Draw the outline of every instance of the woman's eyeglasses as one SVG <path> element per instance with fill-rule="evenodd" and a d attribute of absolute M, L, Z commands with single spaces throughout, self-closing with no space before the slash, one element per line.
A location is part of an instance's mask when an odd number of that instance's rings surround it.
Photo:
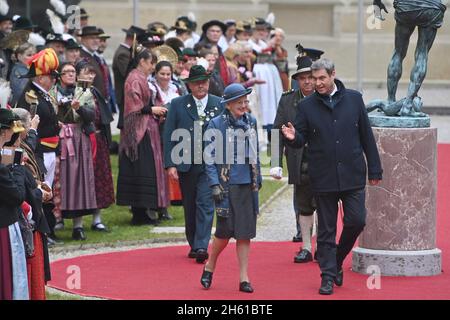
<path fill-rule="evenodd" d="M 70 74 L 74 74 L 77 72 L 74 70 L 68 70 L 64 71 L 60 74 L 63 75 Z"/>

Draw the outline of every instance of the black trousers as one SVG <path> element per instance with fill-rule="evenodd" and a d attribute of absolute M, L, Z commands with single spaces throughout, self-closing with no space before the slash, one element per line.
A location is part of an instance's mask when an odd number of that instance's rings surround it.
<path fill-rule="evenodd" d="M 345 258 L 352 249 L 359 235 L 364 228 L 366 216 L 365 201 L 365 188 L 361 189 L 340 192 L 316 193 L 315 198 L 317 204 L 318 218 L 318 234 L 317 238 L 318 258 L 322 278 L 334 279 L 337 273 L 342 267 L 343 262 Z M 338 245 L 336 245 L 336 230 L 337 226 L 338 200 L 342 201 L 344 213 L 344 227 Z"/>

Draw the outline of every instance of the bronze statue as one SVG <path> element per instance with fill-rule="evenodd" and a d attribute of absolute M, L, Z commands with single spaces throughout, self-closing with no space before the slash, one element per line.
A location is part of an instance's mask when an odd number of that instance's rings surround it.
<path fill-rule="evenodd" d="M 375 100 L 369 103 L 367 107 L 369 112 L 376 109 L 380 109 L 384 111 L 386 115 L 393 116 L 397 115 L 411 117 L 422 117 L 427 115 L 421 111 L 422 102 L 418 92 L 425 78 L 427 70 L 428 54 L 434 41 L 437 31 L 442 25 L 444 14 L 446 7 L 440 0 L 394 0 L 395 16 L 396 23 L 395 32 L 395 50 L 388 68 L 387 88 L 388 90 L 388 100 Z M 406 97 L 396 102 L 396 93 L 399 81 L 402 74 L 402 63 L 406 55 L 411 35 L 417 26 L 418 30 L 418 39 L 415 54 L 415 62 L 411 72 L 410 81 Z M 379 12 L 377 18 L 384 20 L 381 14 L 381 10 L 389 13 L 381 0 L 374 0 L 373 5 L 379 8 Z"/>

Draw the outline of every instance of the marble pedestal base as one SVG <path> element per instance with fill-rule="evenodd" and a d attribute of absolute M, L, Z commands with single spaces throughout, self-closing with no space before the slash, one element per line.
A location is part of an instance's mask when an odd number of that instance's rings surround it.
<path fill-rule="evenodd" d="M 377 267 L 381 275 L 388 276 L 429 276 L 441 274 L 442 261 L 441 263 L 441 250 L 437 249 L 428 250 L 412 251 L 373 250 L 357 247 L 353 251 L 352 271 L 365 274 L 370 274 L 374 271 L 373 266 Z"/>
<path fill-rule="evenodd" d="M 440 250 L 436 249 L 436 200 L 437 178 L 437 128 L 378 128 L 374 127 L 373 131 L 378 148 L 383 168 L 383 179 L 378 186 L 367 186 L 366 199 L 367 216 L 365 229 L 359 238 L 359 247 L 353 251 L 353 264 L 352 269 L 357 272 L 366 273 L 369 265 L 379 265 L 382 275 L 412 276 L 440 274 L 441 270 L 441 255 Z"/>

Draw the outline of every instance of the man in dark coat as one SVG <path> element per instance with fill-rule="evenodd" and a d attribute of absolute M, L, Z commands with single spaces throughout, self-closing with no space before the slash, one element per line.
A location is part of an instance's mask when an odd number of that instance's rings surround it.
<path fill-rule="evenodd" d="M 362 97 L 359 92 L 345 88 L 342 82 L 335 78 L 335 71 L 333 62 L 327 59 L 320 59 L 312 64 L 312 75 L 316 84 L 316 92 L 299 103 L 295 127 L 290 122 L 282 127 L 283 134 L 292 146 L 301 147 L 308 142 L 309 158 L 308 172 L 318 209 L 318 258 L 322 280 L 319 294 L 333 294 L 333 283 L 341 287 L 343 281 L 343 263 L 365 225 L 365 190 L 367 171 L 370 185 L 377 185 L 382 178 L 382 168 L 376 144 Z M 335 244 L 338 204 L 339 199 L 344 205 L 344 227 L 338 245 Z"/>
<path fill-rule="evenodd" d="M 131 47 L 133 44 L 133 40 L 135 36 L 137 37 L 140 35 L 145 33 L 145 30 L 136 26 L 132 26 L 128 29 L 122 29 L 126 34 L 124 42 L 119 45 L 115 52 L 113 59 L 113 63 L 112 67 L 114 76 L 115 98 L 119 109 L 119 118 L 117 128 L 122 129 L 123 127 L 124 97 L 124 86 L 126 78 L 128 74 L 128 69 L 131 58 Z"/>
<path fill-rule="evenodd" d="M 289 175 L 288 183 L 294 185 L 294 193 L 293 202 L 296 219 L 297 233 L 293 238 L 293 242 L 303 242 L 303 246 L 295 258 L 293 262 L 300 263 L 308 262 L 313 260 L 311 242 L 311 233 L 314 222 L 315 203 L 312 194 L 307 168 L 308 164 L 307 147 L 299 148 L 294 148 L 285 143 L 281 135 L 279 141 L 279 152 L 272 155 L 272 167 L 270 173 L 276 179 L 282 178 L 282 161 L 283 153 L 285 153 Z M 298 112 L 297 104 L 305 97 L 314 93 L 314 86 L 311 69 L 312 61 L 310 57 L 306 56 L 297 57 L 297 70 L 291 77 L 297 82 L 300 89 L 287 91 L 282 96 L 280 100 L 274 124 L 274 129 L 281 129 L 282 125 L 290 122 L 294 123 Z"/>
<path fill-rule="evenodd" d="M 99 36 L 101 33 L 97 27 L 93 26 L 85 26 L 81 31 L 80 35 L 82 48 L 80 54 L 80 58 L 87 60 L 89 64 L 93 66 L 96 75 L 94 79 L 93 85 L 100 93 L 104 100 L 109 101 L 108 92 L 107 86 L 108 86 L 106 75 L 103 71 L 102 65 L 100 59 L 96 53 L 98 49 L 100 44 L 100 40 Z"/>
<path fill-rule="evenodd" d="M 195 259 L 199 263 L 203 263 L 208 257 L 207 249 L 211 235 L 211 231 L 214 215 L 214 204 L 211 191 L 207 179 L 203 157 L 203 150 L 205 146 L 202 138 L 210 120 L 222 112 L 221 98 L 208 94 L 210 76 L 202 66 L 198 65 L 191 68 L 189 78 L 185 79 L 192 94 L 190 94 L 176 98 L 171 101 L 165 123 L 163 139 L 164 143 L 164 163 L 170 177 L 180 182 L 185 219 L 185 230 L 187 239 L 191 249 L 188 256 Z"/>

